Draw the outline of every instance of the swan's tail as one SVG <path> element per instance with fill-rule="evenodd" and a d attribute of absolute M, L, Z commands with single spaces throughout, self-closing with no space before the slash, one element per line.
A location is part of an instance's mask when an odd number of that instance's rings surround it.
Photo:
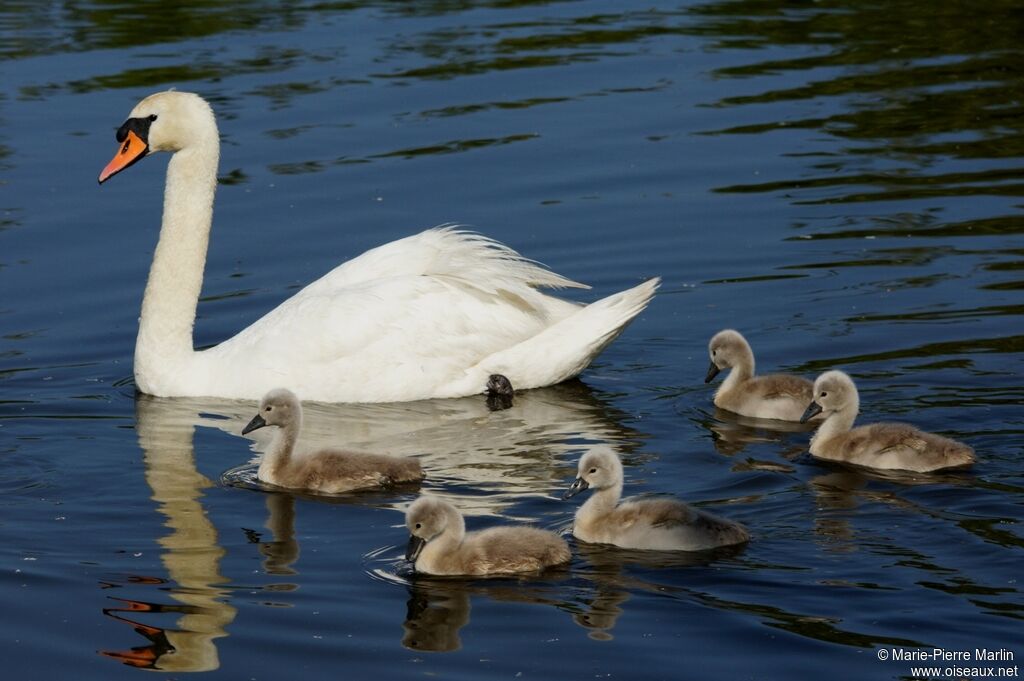
<path fill-rule="evenodd" d="M 635 287 L 609 296 L 584 307 L 526 341 L 487 357 L 476 367 L 483 376 L 497 373 L 507 376 L 517 390 L 551 385 L 571 378 L 582 372 L 599 353 L 620 334 L 633 319 L 648 305 L 659 285 L 661 279 L 653 278 Z M 480 383 L 481 391 L 486 381 Z"/>

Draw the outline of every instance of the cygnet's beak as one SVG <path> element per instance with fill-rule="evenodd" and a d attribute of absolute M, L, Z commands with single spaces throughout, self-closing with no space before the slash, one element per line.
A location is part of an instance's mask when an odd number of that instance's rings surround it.
<path fill-rule="evenodd" d="M 806 410 L 800 419 L 800 423 L 805 423 L 819 414 L 824 410 L 817 402 L 813 401 L 808 406 Z"/>
<path fill-rule="evenodd" d="M 568 499 L 588 489 L 590 484 L 583 478 L 577 478 L 563 495 L 563 499 Z"/>
<path fill-rule="evenodd" d="M 405 559 L 411 562 L 415 562 L 424 547 L 426 543 L 426 540 L 415 535 L 410 535 L 406 550 Z"/>
<path fill-rule="evenodd" d="M 714 361 L 711 361 L 704 382 L 707 383 L 711 382 L 718 374 L 721 370 L 715 363 Z"/>
<path fill-rule="evenodd" d="M 240 434 L 245 435 L 255 430 L 263 427 L 267 425 L 267 423 L 259 413 L 250 420 Z"/>

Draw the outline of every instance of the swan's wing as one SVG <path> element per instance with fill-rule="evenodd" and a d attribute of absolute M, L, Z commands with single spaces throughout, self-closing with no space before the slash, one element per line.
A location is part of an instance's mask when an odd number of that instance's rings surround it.
<path fill-rule="evenodd" d="M 791 399 L 799 401 L 805 405 L 811 401 L 813 394 L 813 384 L 809 381 L 800 377 L 783 374 L 771 374 L 755 378 L 758 389 L 766 399 Z"/>
<path fill-rule="evenodd" d="M 554 273 L 536 262 L 524 258 L 511 248 L 478 234 L 458 229 L 452 225 L 432 229 L 376 247 L 342 264 L 305 288 L 298 296 L 307 292 L 317 294 L 348 287 L 355 284 L 393 276 L 424 275 L 456 278 L 485 292 L 493 294 L 502 289 L 537 288 L 590 288 Z"/>
<path fill-rule="evenodd" d="M 362 401 L 398 401 L 431 397 L 433 389 L 459 376 L 490 354 L 531 337 L 578 307 L 528 289 L 522 298 L 506 291 L 493 296 L 453 278 L 408 275 L 377 279 L 319 293 L 308 290 L 288 300 L 230 340 L 208 350 L 210 372 L 230 372 L 232 377 L 212 378 L 237 385 L 247 379 L 261 384 L 244 387 L 249 394 L 259 394 L 285 379 L 305 399 L 337 400 L 332 387 L 342 382 L 355 387 L 347 391 Z M 293 362 L 296 357 L 303 358 L 300 367 Z M 422 395 L 411 390 L 421 385 Z"/>
<path fill-rule="evenodd" d="M 584 307 L 540 292 L 539 287 L 581 286 L 529 261 L 494 241 L 450 228 L 440 228 L 372 250 L 314 282 L 233 338 L 200 354 L 199 367 L 207 390 L 222 396 L 250 398 L 286 384 L 306 400 L 380 402 L 469 395 L 483 390 L 489 373 L 506 373 L 516 387 L 542 387 L 575 375 L 645 307 L 658 284 L 656 279 Z"/>
<path fill-rule="evenodd" d="M 863 433 L 865 437 L 870 439 L 877 456 L 899 454 L 920 454 L 928 448 L 926 434 L 911 425 L 899 423 L 879 423 L 867 426 Z"/>
<path fill-rule="evenodd" d="M 671 528 L 683 526 L 693 522 L 695 513 L 689 506 L 675 499 L 654 499 L 629 500 L 622 503 L 616 510 L 616 515 L 620 518 L 619 522 L 623 528 L 639 525 L 647 525 L 652 527 Z"/>

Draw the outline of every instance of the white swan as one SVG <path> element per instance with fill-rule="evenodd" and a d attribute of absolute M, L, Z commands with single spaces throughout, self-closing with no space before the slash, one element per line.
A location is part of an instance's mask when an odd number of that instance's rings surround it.
<path fill-rule="evenodd" d="M 102 182 L 154 151 L 173 152 L 168 166 L 162 226 L 143 301 L 135 353 L 135 382 L 140 391 L 160 396 L 207 396 L 256 399 L 277 385 L 288 384 L 307 399 L 331 402 L 380 402 L 463 396 L 481 393 L 490 373 L 504 374 L 521 390 L 553 384 L 578 375 L 649 302 L 659 284 L 657 278 L 584 307 L 540 293 L 537 288 L 584 287 L 525 259 L 507 247 L 480 236 L 448 228 L 434 229 L 375 248 L 327 273 L 237 335 L 212 348 L 195 352 L 192 335 L 209 239 L 219 153 L 218 131 L 211 107 L 196 94 L 172 91 L 154 94 L 139 102 L 116 135 L 122 146 L 98 178 Z"/>

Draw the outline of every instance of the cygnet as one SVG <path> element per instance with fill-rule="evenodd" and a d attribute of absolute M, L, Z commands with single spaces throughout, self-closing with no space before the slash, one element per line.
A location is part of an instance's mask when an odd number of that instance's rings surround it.
<path fill-rule="evenodd" d="M 807 407 L 803 421 L 820 414 L 824 420 L 810 441 L 810 452 L 814 457 L 881 469 L 929 472 L 948 468 L 968 466 L 977 461 L 973 449 L 967 445 L 946 437 L 922 431 L 911 425 L 900 423 L 878 423 L 852 428 L 859 411 L 859 395 L 853 380 L 842 371 L 833 370 L 820 375 L 815 382 L 813 399 Z"/>
<path fill-rule="evenodd" d="M 278 431 L 268 450 L 262 456 L 257 475 L 260 481 L 283 487 L 329 493 L 336 493 L 399 483 L 422 481 L 424 475 L 419 462 L 410 458 L 327 449 L 296 453 L 295 449 L 302 422 L 302 409 L 298 397 L 288 389 L 270 390 L 261 400 L 258 413 L 242 431 L 243 435 L 266 426 L 278 426 Z"/>
<path fill-rule="evenodd" d="M 534 572 L 569 562 L 571 555 L 566 541 L 553 532 L 526 526 L 502 526 L 466 533 L 463 516 L 453 505 L 436 497 L 422 496 L 407 509 L 406 524 L 410 534 L 406 555 L 418 572 L 435 575 L 484 575 Z"/>
<path fill-rule="evenodd" d="M 804 410 L 812 395 L 813 382 L 800 377 L 783 374 L 754 376 L 755 360 L 749 344 L 739 332 L 728 328 L 716 334 L 709 343 L 710 365 L 704 383 L 710 383 L 722 369 L 732 369 L 714 396 L 714 404 L 723 409 L 748 417 L 794 421 L 799 421 Z"/>
<path fill-rule="evenodd" d="M 578 477 L 564 495 L 567 499 L 589 488 L 594 492 L 576 513 L 573 533 L 576 538 L 586 542 L 612 544 L 620 547 L 635 549 L 698 551 L 748 542 L 750 536 L 746 529 L 738 523 L 724 519 L 671 498 L 630 499 L 619 504 L 623 488 L 623 468 L 618 455 L 611 450 L 600 448 L 589 451 L 578 463 Z"/>

